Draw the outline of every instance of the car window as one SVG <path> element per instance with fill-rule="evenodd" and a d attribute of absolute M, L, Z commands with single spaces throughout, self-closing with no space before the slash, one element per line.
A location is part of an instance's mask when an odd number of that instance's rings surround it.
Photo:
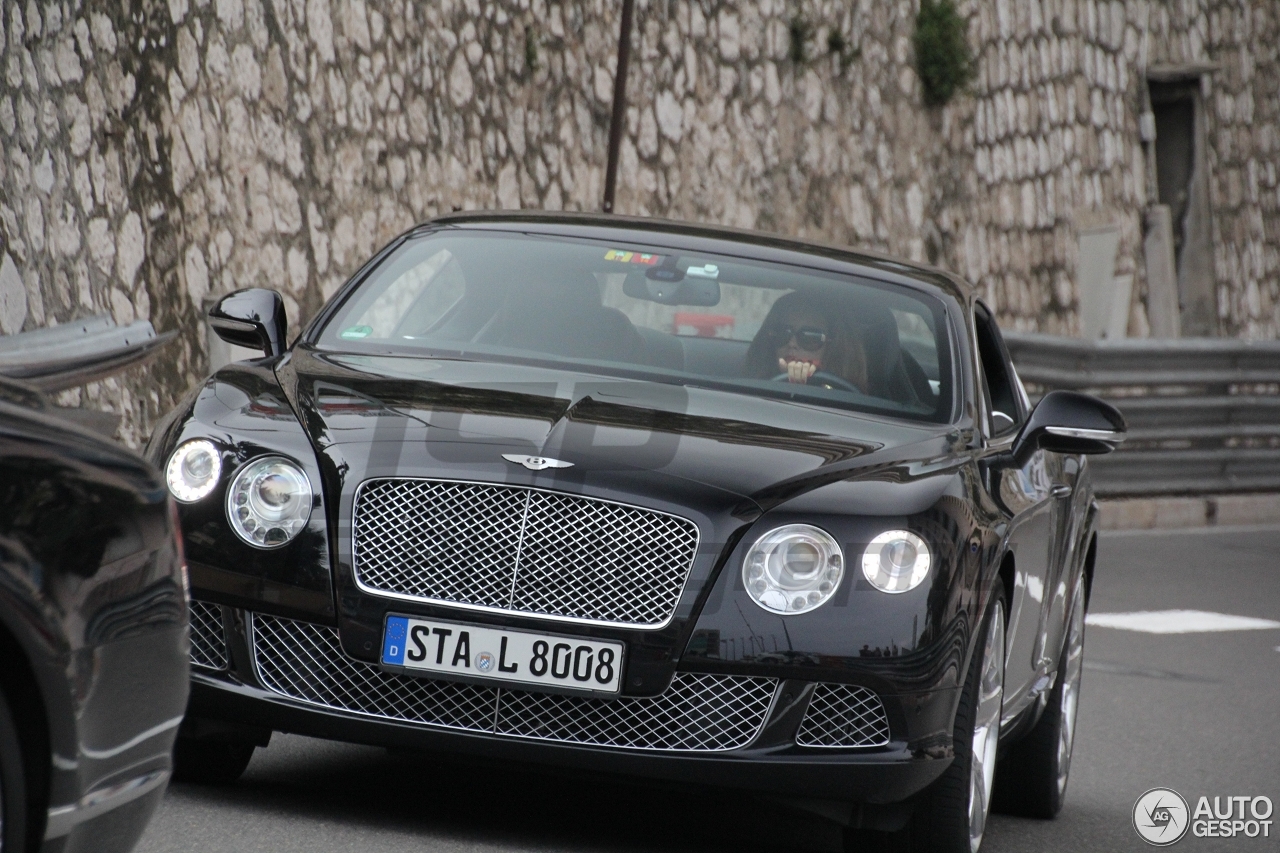
<path fill-rule="evenodd" d="M 383 272 L 384 286 L 370 291 L 352 313 L 352 321 L 339 333 L 344 339 L 357 340 L 365 338 L 382 339 L 394 338 L 403 329 L 428 329 L 440 321 L 450 309 L 456 306 L 465 293 L 465 278 L 455 258 L 446 248 L 423 254 L 407 252 L 399 252 Z"/>
<path fill-rule="evenodd" d="M 1020 393 L 1020 386 L 995 320 L 987 308 L 979 303 L 975 312 L 975 326 L 981 366 L 988 403 L 989 420 L 988 425 L 989 434 L 993 436 L 1005 435 L 1017 429 L 1025 419 L 1025 410 L 1021 399 L 1025 392 Z"/>
<path fill-rule="evenodd" d="M 533 360 L 585 366 L 596 372 L 641 372 L 665 381 L 712 384 L 743 394 L 792 397 L 826 405 L 878 411 L 913 419 L 948 422 L 952 408 L 951 345 L 943 303 L 925 293 L 881 282 L 723 255 L 518 234 L 452 230 L 407 240 L 387 256 L 333 314 L 319 334 L 320 344 L 358 350 L 370 348 L 486 360 Z"/>

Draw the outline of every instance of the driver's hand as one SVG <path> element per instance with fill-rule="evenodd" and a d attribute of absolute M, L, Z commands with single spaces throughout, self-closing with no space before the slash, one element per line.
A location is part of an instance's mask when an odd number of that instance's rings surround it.
<path fill-rule="evenodd" d="M 805 384 L 817 370 L 817 366 L 813 363 L 802 361 L 787 361 L 779 357 L 778 362 L 780 371 L 785 372 L 789 383 Z"/>

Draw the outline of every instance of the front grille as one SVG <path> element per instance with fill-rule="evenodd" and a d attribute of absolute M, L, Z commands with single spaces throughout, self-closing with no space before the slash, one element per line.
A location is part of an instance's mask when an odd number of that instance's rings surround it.
<path fill-rule="evenodd" d="M 275 692 L 305 702 L 334 709 L 407 722 L 492 733 L 507 736 L 632 749 L 684 751 L 723 751 L 747 746 L 762 726 L 777 685 L 776 679 L 679 673 L 665 692 L 657 697 L 604 699 L 548 694 L 389 674 L 374 665 L 349 658 L 340 648 L 337 632 L 332 628 L 254 613 L 252 620 L 256 668 L 263 685 Z"/>
<path fill-rule="evenodd" d="M 216 670 L 225 670 L 228 665 L 227 648 L 221 606 L 198 600 L 191 600 L 189 609 L 190 625 L 190 637 L 189 656 L 191 665 Z"/>
<path fill-rule="evenodd" d="M 654 698 L 597 699 L 502 689 L 497 721 L 499 734 L 605 746 L 682 751 L 734 749 L 750 742 L 763 722 L 777 683 L 772 679 L 677 673 L 664 693 Z"/>
<path fill-rule="evenodd" d="M 402 677 L 383 672 L 377 666 L 349 659 L 342 650 L 336 629 L 254 613 L 253 618 L 253 641 L 256 669 L 262 684 L 272 691 L 309 703 L 367 715 L 438 726 L 483 731 L 491 730 L 498 689 L 460 683 Z"/>
<path fill-rule="evenodd" d="M 797 745 L 816 747 L 873 747 L 888 745 L 890 733 L 887 717 L 882 702 L 876 693 L 863 687 L 820 682 L 816 687 L 796 738 Z"/>
<path fill-rule="evenodd" d="M 658 628 L 671 618 L 692 565 L 698 542 L 698 528 L 693 522 L 667 514 L 595 499 L 523 487 L 411 479 L 379 479 L 363 482 L 356 496 L 352 531 L 357 582 L 372 591 L 528 614 Z"/>

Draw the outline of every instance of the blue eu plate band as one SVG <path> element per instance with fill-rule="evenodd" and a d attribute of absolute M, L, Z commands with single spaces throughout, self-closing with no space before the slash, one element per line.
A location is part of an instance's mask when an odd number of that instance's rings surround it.
<path fill-rule="evenodd" d="M 408 618 L 400 616 L 387 616 L 382 652 L 380 662 L 384 667 L 402 671 L 404 664 L 405 644 L 407 637 Z"/>

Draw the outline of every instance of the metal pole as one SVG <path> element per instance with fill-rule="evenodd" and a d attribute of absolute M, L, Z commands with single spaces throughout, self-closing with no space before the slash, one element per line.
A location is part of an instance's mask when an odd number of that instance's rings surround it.
<path fill-rule="evenodd" d="M 621 141 L 625 119 L 626 99 L 625 95 L 629 58 L 634 5 L 634 0 L 623 0 L 618 48 L 608 149 L 603 206 L 603 211 L 610 213 L 614 211 L 617 172 Z"/>

